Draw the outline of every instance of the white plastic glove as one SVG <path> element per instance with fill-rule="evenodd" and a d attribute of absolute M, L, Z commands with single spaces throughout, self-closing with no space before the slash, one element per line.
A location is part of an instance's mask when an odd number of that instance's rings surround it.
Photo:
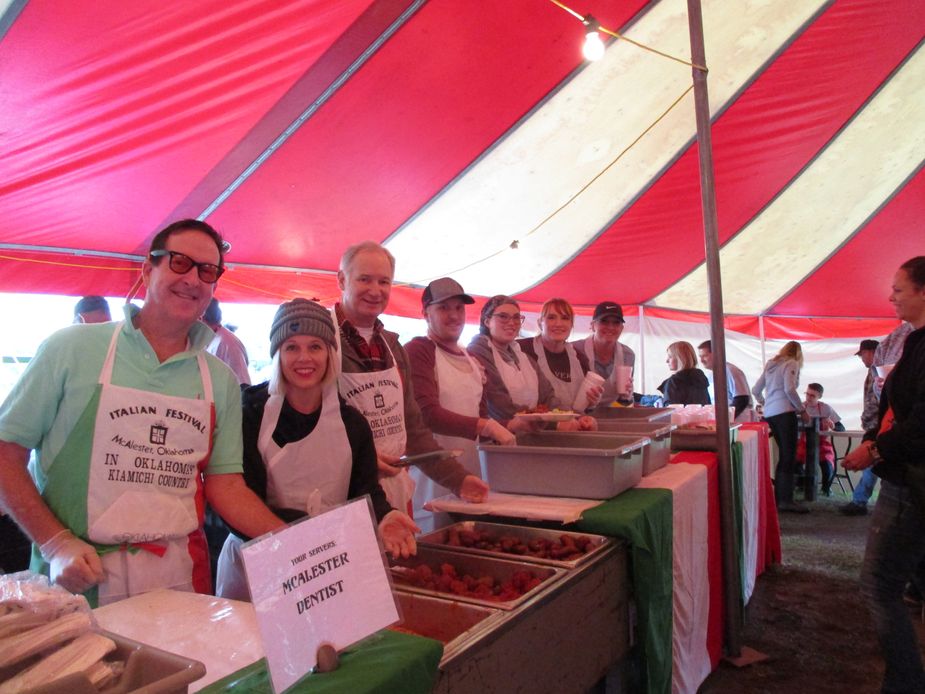
<path fill-rule="evenodd" d="M 105 580 L 105 575 L 100 558 L 92 546 L 78 538 L 70 530 L 62 530 L 39 547 L 41 555 L 50 564 L 50 579 L 71 592 L 80 593 Z"/>
<path fill-rule="evenodd" d="M 461 485 L 459 495 L 463 500 L 471 502 L 480 503 L 486 500 L 489 490 L 488 484 L 476 476 L 470 474 L 465 477 Z"/>
<path fill-rule="evenodd" d="M 380 537 L 386 550 L 395 558 L 407 558 L 416 554 L 416 545 L 415 534 L 422 531 L 407 514 L 393 509 L 383 518 L 378 527 Z"/>
<path fill-rule="evenodd" d="M 482 427 L 479 433 L 482 436 L 490 438 L 502 446 L 512 445 L 516 445 L 516 435 L 495 420 L 491 419 L 487 419 L 485 424 Z"/>

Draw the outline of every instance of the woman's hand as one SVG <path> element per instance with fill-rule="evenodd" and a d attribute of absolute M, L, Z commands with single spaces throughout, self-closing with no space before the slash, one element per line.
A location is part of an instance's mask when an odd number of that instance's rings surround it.
<path fill-rule="evenodd" d="M 598 385 L 589 387 L 586 392 L 586 396 L 588 404 L 587 407 L 592 408 L 598 405 L 603 394 L 603 385 Z"/>
<path fill-rule="evenodd" d="M 416 554 L 416 545 L 415 534 L 420 533 L 420 529 L 409 516 L 397 510 L 392 510 L 383 518 L 378 527 L 380 537 L 386 550 L 395 558 L 407 558 Z"/>
<path fill-rule="evenodd" d="M 506 427 L 508 430 L 515 434 L 520 433 L 534 433 L 543 429 L 544 423 L 540 421 L 514 417 L 508 423 Z"/>
<path fill-rule="evenodd" d="M 465 477 L 460 488 L 459 495 L 463 500 L 471 502 L 480 503 L 485 501 L 489 491 L 489 485 L 478 477 L 470 474 Z"/>
<path fill-rule="evenodd" d="M 867 441 L 858 447 L 843 458 L 842 463 L 844 469 L 854 471 L 864 470 L 872 465 L 875 460 L 870 447 L 872 441 Z"/>
<path fill-rule="evenodd" d="M 393 465 L 398 462 L 400 458 L 399 457 L 377 452 L 377 465 L 380 478 L 381 477 L 389 477 L 394 476 L 400 473 L 402 468 L 396 467 Z"/>

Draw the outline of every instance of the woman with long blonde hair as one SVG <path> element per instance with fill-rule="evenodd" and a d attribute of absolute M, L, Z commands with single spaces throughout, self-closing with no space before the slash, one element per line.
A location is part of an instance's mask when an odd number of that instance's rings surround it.
<path fill-rule="evenodd" d="M 797 390 L 799 375 L 803 365 L 803 355 L 800 343 L 789 340 L 765 366 L 763 373 L 751 390 L 759 404 L 763 406 L 764 419 L 769 425 L 779 448 L 779 458 L 774 480 L 777 505 L 779 511 L 799 513 L 807 513 L 809 508 L 793 501 L 798 435 L 798 420 L 805 408 Z"/>

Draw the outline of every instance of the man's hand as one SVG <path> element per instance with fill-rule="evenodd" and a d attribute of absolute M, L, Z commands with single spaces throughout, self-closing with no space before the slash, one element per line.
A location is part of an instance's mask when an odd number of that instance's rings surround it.
<path fill-rule="evenodd" d="M 842 459 L 842 464 L 844 469 L 854 471 L 864 470 L 873 464 L 874 458 L 870 449 L 871 442 L 868 441 L 859 446 Z"/>
<path fill-rule="evenodd" d="M 579 431 L 597 431 L 598 427 L 597 420 L 591 416 L 586 415 L 578 418 L 577 422 Z"/>
<path fill-rule="evenodd" d="M 400 557 L 405 558 L 416 555 L 416 545 L 415 534 L 422 531 L 408 515 L 396 510 L 392 510 L 383 518 L 378 527 L 380 537 L 386 550 L 396 559 Z"/>
<path fill-rule="evenodd" d="M 464 479 L 460 488 L 459 497 L 466 501 L 478 503 L 484 502 L 489 491 L 489 485 L 482 480 L 474 475 L 467 475 Z"/>
<path fill-rule="evenodd" d="M 76 537 L 68 530 L 62 530 L 39 547 L 42 556 L 50 565 L 50 580 L 75 593 L 81 593 L 106 579 L 100 558 L 92 546 Z"/>
<path fill-rule="evenodd" d="M 402 469 L 393 465 L 398 462 L 400 458 L 399 457 L 377 452 L 377 465 L 380 478 L 381 477 L 389 477 L 394 476 L 400 473 Z"/>
<path fill-rule="evenodd" d="M 516 438 L 514 434 L 495 420 L 491 419 L 487 419 L 479 432 L 481 436 L 490 438 L 500 445 L 516 445 Z"/>

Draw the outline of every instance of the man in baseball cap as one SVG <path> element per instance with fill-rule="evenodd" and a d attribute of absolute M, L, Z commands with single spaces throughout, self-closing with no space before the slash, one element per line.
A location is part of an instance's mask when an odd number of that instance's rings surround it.
<path fill-rule="evenodd" d="M 860 342 L 859 350 L 855 354 L 856 356 L 860 356 L 865 363 L 865 366 L 869 368 L 872 365 L 874 353 L 879 345 L 879 341 L 872 339 L 865 339 Z M 868 354 L 870 363 L 866 363 L 869 362 L 867 358 Z"/>
<path fill-rule="evenodd" d="M 404 345 L 409 358 L 414 394 L 426 424 L 444 448 L 461 450 L 462 454 L 457 458 L 471 475 L 480 476 L 480 466 L 475 440 L 482 435 L 502 444 L 515 444 L 514 434 L 489 416 L 484 396 L 481 369 L 458 343 L 466 323 L 466 305 L 474 304 L 474 299 L 466 293 L 458 282 L 450 278 L 440 278 L 427 285 L 422 294 L 422 312 L 427 322 L 427 337 L 416 337 Z M 424 530 L 443 524 L 444 519 L 423 510 L 423 504 L 428 500 L 448 493 L 447 489 L 412 470 L 417 485 L 414 494 L 414 518 Z"/>
<path fill-rule="evenodd" d="M 470 305 L 475 303 L 474 299 L 463 291 L 463 289 L 458 282 L 450 278 L 440 278 L 427 285 L 422 294 L 422 307 L 425 309 L 432 304 L 439 304 L 454 298 L 459 299 L 463 304 Z"/>

